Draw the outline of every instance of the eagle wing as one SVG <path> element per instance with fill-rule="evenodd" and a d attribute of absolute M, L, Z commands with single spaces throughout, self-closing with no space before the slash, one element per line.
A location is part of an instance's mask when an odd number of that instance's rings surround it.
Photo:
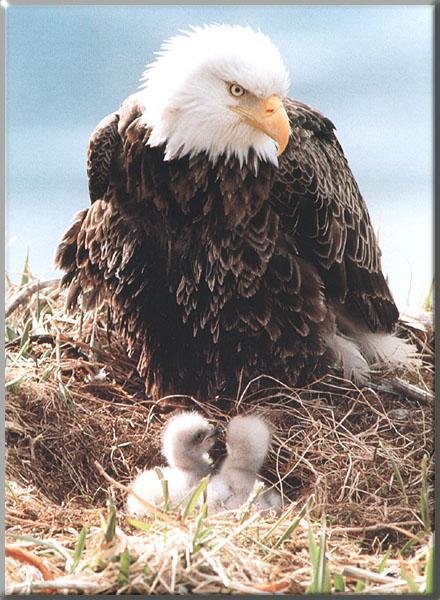
<path fill-rule="evenodd" d="M 89 142 L 87 157 L 87 169 L 89 193 L 91 202 L 93 202 L 104 197 L 108 187 L 112 163 L 118 143 L 118 125 L 119 117 L 118 113 L 112 113 L 101 120 L 92 133 Z"/>
<path fill-rule="evenodd" d="M 121 153 L 123 137 L 128 126 L 134 119 L 142 114 L 142 107 L 139 102 L 137 95 L 133 94 L 125 100 L 119 110 L 104 117 L 98 124 L 92 133 L 89 142 L 87 157 L 87 169 L 89 193 L 91 202 L 105 199 L 110 183 L 112 172 L 116 167 L 115 163 Z"/>
<path fill-rule="evenodd" d="M 292 133 L 288 146 L 282 156 L 271 194 L 271 204 L 280 215 L 283 228 L 294 234 L 299 253 L 316 265 L 325 285 L 326 296 L 344 311 L 344 306 L 351 315 L 355 314 L 373 331 L 383 330 L 391 332 L 398 318 L 398 312 L 381 269 L 380 251 L 367 208 L 336 136 L 332 122 L 317 111 L 297 101 L 287 100 L 285 105 L 290 121 Z"/>

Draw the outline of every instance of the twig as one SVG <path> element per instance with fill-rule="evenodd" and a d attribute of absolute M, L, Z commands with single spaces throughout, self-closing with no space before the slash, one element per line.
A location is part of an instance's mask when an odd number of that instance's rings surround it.
<path fill-rule="evenodd" d="M 149 512 L 153 514 L 157 517 L 171 525 L 176 526 L 185 531 L 188 529 L 181 523 L 180 523 L 171 517 L 166 513 L 158 509 L 153 505 L 134 492 L 131 488 L 124 485 L 114 479 L 109 475 L 106 472 L 102 466 L 99 462 L 95 460 L 94 464 L 96 468 L 103 477 L 109 482 L 121 490 L 134 496 Z"/>
<path fill-rule="evenodd" d="M 39 570 L 42 575 L 45 582 L 50 581 L 51 583 L 49 587 L 41 581 L 40 589 L 48 594 L 54 592 L 54 588 L 52 585 L 52 581 L 54 577 L 54 574 L 39 557 L 19 546 L 10 544 L 6 544 L 5 549 L 5 553 L 6 557 L 10 557 L 22 562 L 33 566 Z"/>
<path fill-rule="evenodd" d="M 21 518 L 21 517 L 9 513 L 6 516 L 5 521 L 6 525 L 10 525 L 15 526 L 9 521 L 14 521 L 21 524 L 35 527 L 36 523 L 35 520 Z M 45 524 L 45 529 L 47 529 L 49 525 Z"/>
<path fill-rule="evenodd" d="M 376 596 L 383 593 L 397 593 L 395 588 L 400 588 L 404 586 L 408 588 L 408 581 L 400 579 L 397 579 L 390 583 L 385 584 L 375 587 L 371 590 L 374 594 Z M 424 577 L 415 577 L 414 582 L 418 584 L 422 584 Z M 371 593 L 369 589 L 365 589 L 363 593 L 367 594 Z"/>
<path fill-rule="evenodd" d="M 30 552 L 19 546 L 7 544 L 5 548 L 5 552 L 6 556 L 13 558 L 20 561 L 31 565 L 37 568 L 41 573 L 45 581 L 53 579 L 53 575 L 49 568 L 45 564 L 41 559 Z"/>
<path fill-rule="evenodd" d="M 77 579 L 66 579 L 51 580 L 50 584 L 52 590 L 72 589 L 81 591 L 86 590 L 95 590 L 100 587 L 95 583 L 84 581 L 80 581 Z M 32 589 L 42 591 L 46 591 L 48 585 L 44 586 L 44 582 L 39 581 L 31 582 Z M 10 595 L 17 593 L 23 593 L 23 589 L 25 584 L 19 584 L 15 586 L 12 586 L 8 591 Z"/>
<path fill-rule="evenodd" d="M 6 317 L 10 316 L 16 309 L 34 293 L 54 286 L 59 284 L 60 280 L 58 278 L 53 280 L 41 281 L 37 281 L 28 285 L 17 293 L 6 307 L 5 312 Z"/>
<path fill-rule="evenodd" d="M 382 529 L 390 529 L 402 534 L 411 539 L 417 540 L 418 536 L 399 526 L 395 524 L 380 523 L 373 525 L 369 526 L 349 527 L 336 527 L 328 531 L 330 534 L 339 533 L 354 533 L 358 532 L 361 533 L 367 531 L 374 531 Z M 412 522 L 407 522 L 407 524 L 420 524 L 416 521 L 410 521 Z"/>
<path fill-rule="evenodd" d="M 260 584 L 257 583 L 253 584 L 253 587 L 260 591 L 275 594 L 286 589 L 290 585 L 288 581 L 274 581 L 272 582 L 268 582 Z"/>
<path fill-rule="evenodd" d="M 398 579 L 388 576 L 377 573 L 372 572 L 368 570 L 356 567 L 344 566 L 342 571 L 342 575 L 353 578 L 357 580 L 366 580 L 377 583 L 388 584 L 400 585 L 408 583 L 402 579 Z"/>
<path fill-rule="evenodd" d="M 387 382 L 397 391 L 404 394 L 408 397 L 415 400 L 427 403 L 433 402 L 434 398 L 434 394 L 432 392 L 424 390 L 417 386 L 413 384 L 407 382 L 397 377 Z"/>
<path fill-rule="evenodd" d="M 44 344 L 48 344 L 55 345 L 56 342 L 54 334 L 33 334 L 29 336 L 29 340 L 31 343 Z M 19 337 L 6 343 L 5 345 L 6 349 L 15 348 L 13 347 L 19 346 L 21 341 Z"/>

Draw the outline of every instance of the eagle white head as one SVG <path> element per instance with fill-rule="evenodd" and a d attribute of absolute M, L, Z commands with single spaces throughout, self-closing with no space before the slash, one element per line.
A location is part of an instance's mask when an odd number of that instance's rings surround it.
<path fill-rule="evenodd" d="M 290 132 L 288 117 L 282 103 L 288 92 L 289 76 L 278 51 L 267 36 L 248 27 L 221 25 L 210 25 L 203 27 L 196 27 L 164 42 L 156 60 L 148 66 L 143 76 L 143 88 L 139 95 L 145 107 L 143 118 L 152 131 L 149 140 L 149 146 L 165 145 L 165 160 L 204 153 L 214 162 L 222 155 L 237 157 L 242 164 L 248 160 L 251 149 L 256 159 L 277 164 L 277 157 L 286 147 Z"/>

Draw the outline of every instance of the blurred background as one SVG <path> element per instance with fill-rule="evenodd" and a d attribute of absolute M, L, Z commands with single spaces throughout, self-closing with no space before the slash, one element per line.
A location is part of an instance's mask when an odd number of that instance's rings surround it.
<path fill-rule="evenodd" d="M 382 249 L 384 270 L 400 310 L 419 309 L 432 283 L 433 231 L 433 8 L 428 6 L 206 6 L 182 5 L 178 6 L 10 6 L 7 10 L 7 104 L 6 271 L 13 281 L 18 280 L 28 252 L 32 272 L 42 278 L 57 276 L 52 262 L 56 246 L 75 212 L 87 206 L 86 151 L 89 135 L 102 117 L 118 108 L 123 99 L 138 88 L 140 75 L 164 39 L 192 25 L 216 22 L 248 24 L 268 34 L 279 49 L 291 74 L 291 96 L 319 109 L 336 124 L 338 136 L 368 206 Z"/>

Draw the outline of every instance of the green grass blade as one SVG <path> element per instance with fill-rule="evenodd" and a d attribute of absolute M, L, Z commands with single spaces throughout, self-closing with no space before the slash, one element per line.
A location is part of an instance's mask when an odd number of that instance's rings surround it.
<path fill-rule="evenodd" d="M 75 547 L 72 559 L 72 564 L 69 572 L 72 573 L 75 571 L 79 563 L 82 554 L 85 548 L 86 537 L 87 533 L 87 528 L 83 527 L 78 537 Z"/>
<path fill-rule="evenodd" d="M 283 523 L 290 515 L 291 510 L 284 510 L 280 517 L 269 530 L 267 533 L 262 536 L 261 541 L 263 542 L 269 538 L 274 531 L 276 531 L 281 523 Z"/>
<path fill-rule="evenodd" d="M 307 591 L 309 593 L 318 593 L 317 584 L 316 586 L 318 568 L 319 556 L 319 552 L 318 547 L 314 538 L 310 525 L 309 524 L 308 532 L 309 552 L 312 571 L 311 583 Z"/>
<path fill-rule="evenodd" d="M 29 249 L 28 247 L 24 265 L 21 277 L 20 286 L 21 287 L 23 287 L 28 284 L 31 276 L 32 275 L 30 270 L 29 261 Z"/>
<path fill-rule="evenodd" d="M 403 568 L 399 571 L 401 576 L 407 583 L 408 589 L 409 592 L 414 594 L 415 593 L 417 594 L 421 592 L 418 585 L 416 583 L 411 575 Z"/>
<path fill-rule="evenodd" d="M 367 585 L 367 582 L 364 580 L 361 580 L 357 581 L 354 591 L 355 595 L 357 593 L 362 593 L 365 589 Z"/>
<path fill-rule="evenodd" d="M 422 306 L 423 310 L 427 312 L 431 312 L 433 311 L 434 299 L 434 279 L 433 279 L 427 295 L 424 301 Z"/>
<path fill-rule="evenodd" d="M 394 474 L 398 482 L 402 492 L 406 505 L 410 504 L 409 503 L 404 482 L 399 469 L 392 455 L 388 449 L 380 441 L 379 443 L 381 447 L 387 456 L 392 466 Z"/>
<path fill-rule="evenodd" d="M 19 336 L 18 332 L 15 329 L 8 325 L 6 325 L 6 335 L 7 341 L 12 341 L 16 340 Z"/>
<path fill-rule="evenodd" d="M 424 454 L 422 458 L 421 465 L 421 474 L 422 480 L 421 484 L 420 501 L 420 515 L 426 532 L 427 531 L 431 531 L 431 522 L 429 512 L 429 502 L 428 479 L 428 455 Z"/>
<path fill-rule="evenodd" d="M 403 546 L 400 550 L 400 554 L 403 556 L 408 556 L 415 545 L 419 544 L 420 540 L 419 534 L 416 534 L 416 537 L 414 538 L 409 539 Z"/>
<path fill-rule="evenodd" d="M 19 496 L 14 490 L 9 481 L 5 480 L 5 486 L 6 490 L 10 493 L 15 500 L 16 500 L 20 497 Z"/>
<path fill-rule="evenodd" d="M 333 573 L 333 582 L 334 592 L 338 593 L 342 593 L 345 592 L 345 584 L 344 577 L 339 573 Z"/>
<path fill-rule="evenodd" d="M 62 381 L 58 381 L 58 396 L 60 399 L 68 408 L 72 408 L 73 404 L 72 399 L 70 393 L 67 388 Z"/>
<path fill-rule="evenodd" d="M 205 521 L 207 514 L 207 504 L 208 503 L 204 502 L 198 515 L 195 524 L 194 532 L 192 540 L 192 553 L 197 552 L 206 540 L 207 536 L 208 536 L 211 530 L 204 528 Z"/>
<path fill-rule="evenodd" d="M 318 593 L 329 593 L 331 589 L 328 566 L 326 555 L 326 542 L 327 538 L 325 518 L 323 518 L 321 531 L 320 536 L 320 541 L 318 549 L 318 557 L 317 580 L 316 585 Z"/>
<path fill-rule="evenodd" d="M 10 391 L 11 393 L 15 393 L 18 389 L 20 385 L 21 382 L 25 380 L 25 375 L 20 375 L 10 381 L 5 383 L 5 389 Z"/>
<path fill-rule="evenodd" d="M 127 548 L 120 554 L 119 566 L 118 583 L 119 587 L 123 587 L 129 583 L 129 569 L 131 561 L 129 552 Z"/>
<path fill-rule="evenodd" d="M 28 350 L 30 345 L 30 341 L 29 339 L 25 341 L 21 347 L 20 350 L 14 358 L 15 363 L 16 361 L 22 356 L 26 358 L 28 355 Z"/>
<path fill-rule="evenodd" d="M 184 509 L 182 516 L 183 520 L 187 517 L 192 515 L 197 505 L 199 500 L 203 495 L 208 486 L 209 476 L 205 476 L 207 477 L 202 478 L 198 486 L 193 492 L 190 497 Z"/>
<path fill-rule="evenodd" d="M 317 568 L 318 560 L 318 547 L 315 540 L 311 529 L 309 525 L 308 534 L 309 550 L 312 566 Z"/>
<path fill-rule="evenodd" d="M 147 531 L 151 530 L 152 525 L 135 519 L 128 518 L 127 521 L 131 526 L 142 531 Z"/>
<path fill-rule="evenodd" d="M 425 576 L 425 588 L 424 592 L 427 594 L 434 594 L 435 590 L 435 562 L 434 558 L 435 556 L 434 547 L 434 543 L 432 543 L 428 551 L 426 559 L 426 564 L 424 578 Z"/>
<path fill-rule="evenodd" d="M 281 546 L 283 542 L 289 538 L 295 530 L 306 513 L 308 509 L 308 500 L 302 508 L 296 517 L 276 542 L 274 545 L 274 548 L 277 548 Z"/>
<path fill-rule="evenodd" d="M 312 572 L 311 583 L 308 589 L 308 593 L 331 593 L 331 580 L 326 553 L 326 542 L 327 538 L 325 517 L 323 517 L 320 538 L 319 546 L 317 545 L 310 527 L 308 531 L 309 551 L 312 568 Z"/>
<path fill-rule="evenodd" d="M 111 542 L 115 537 L 116 525 L 117 519 L 116 508 L 110 499 L 108 502 L 108 514 L 105 529 L 105 538 L 107 542 Z"/>
<path fill-rule="evenodd" d="M 244 523 L 251 513 L 252 507 L 256 502 L 258 498 L 262 495 L 265 489 L 265 485 L 262 481 L 256 480 L 249 497 L 242 507 L 240 520 L 239 523 L 240 524 Z"/>
<path fill-rule="evenodd" d="M 378 572 L 379 574 L 383 572 L 385 569 L 388 561 L 391 555 L 392 550 L 390 549 L 392 548 L 388 548 L 388 549 L 382 558 L 378 566 Z"/>
<path fill-rule="evenodd" d="M 18 353 L 15 358 L 17 359 L 21 356 L 26 356 L 30 343 L 30 332 L 32 328 L 32 320 L 31 318 L 26 321 L 23 331 L 21 335 L 20 344 L 20 349 Z"/>
<path fill-rule="evenodd" d="M 158 478 L 160 482 L 162 487 L 163 501 L 163 508 L 165 512 L 169 511 L 170 505 L 169 491 L 168 480 L 166 480 L 160 467 L 154 467 L 155 473 Z"/>
<path fill-rule="evenodd" d="M 53 365 L 49 365 L 42 373 L 40 377 L 41 381 L 46 381 L 50 378 L 49 377 L 53 372 L 55 368 L 55 366 Z"/>

